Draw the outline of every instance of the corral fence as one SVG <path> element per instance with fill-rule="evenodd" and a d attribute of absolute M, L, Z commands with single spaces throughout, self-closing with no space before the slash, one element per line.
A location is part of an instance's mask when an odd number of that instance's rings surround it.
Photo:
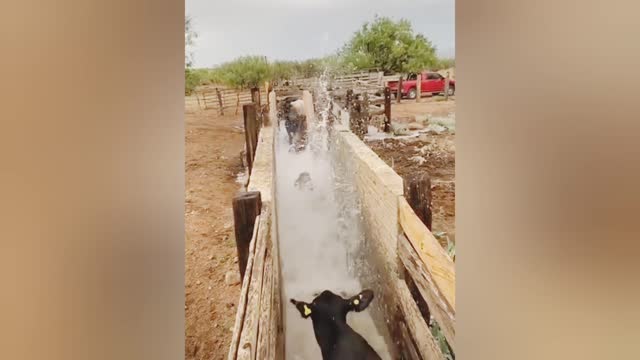
<path fill-rule="evenodd" d="M 377 318 L 384 319 L 379 326 L 386 327 L 391 337 L 391 351 L 394 359 L 441 360 L 455 358 L 455 264 L 431 232 L 431 196 L 429 175 L 424 173 L 402 178 L 349 129 L 351 112 L 336 102 L 331 108 L 338 121 L 335 125 L 337 160 L 347 165 L 360 200 L 366 240 L 373 244 L 366 258 L 374 267 L 376 279 L 372 285 L 384 307 L 378 310 Z M 284 359 L 284 330 L 281 265 L 279 251 L 275 187 L 275 164 L 274 137 L 276 129 L 276 92 L 270 92 L 269 116 L 260 121 L 256 115 L 255 103 L 243 106 L 248 149 L 255 149 L 249 162 L 250 174 L 247 190 L 233 199 L 234 221 L 242 285 L 228 359 Z M 303 91 L 303 98 L 308 111 L 312 111 L 311 92 Z"/>
<path fill-rule="evenodd" d="M 265 104 L 268 104 L 268 98 L 267 94 L 268 84 L 265 84 L 265 88 L 241 89 L 235 89 L 220 85 L 209 85 L 197 87 L 190 97 L 186 97 L 186 107 L 192 109 L 196 108 L 200 110 L 216 110 L 218 114 L 222 115 L 229 114 L 233 114 L 237 115 L 241 110 L 243 105 L 249 104 L 253 102 Z M 258 94 L 256 99 L 256 90 Z"/>

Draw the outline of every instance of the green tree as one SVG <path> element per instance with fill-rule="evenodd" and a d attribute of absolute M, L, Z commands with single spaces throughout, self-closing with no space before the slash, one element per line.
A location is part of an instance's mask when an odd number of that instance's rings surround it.
<path fill-rule="evenodd" d="M 219 71 L 222 82 L 227 85 L 234 88 L 241 89 L 261 86 L 266 81 L 270 79 L 271 68 L 265 56 L 244 56 L 236 59 L 230 62 L 221 65 L 217 70 Z"/>
<path fill-rule="evenodd" d="M 275 61 L 271 63 L 271 74 L 270 78 L 274 81 L 281 81 L 290 79 L 297 76 L 296 70 L 295 66 L 296 66 L 295 62 L 291 61 Z"/>
<path fill-rule="evenodd" d="M 427 38 L 421 34 L 415 34 L 409 21 L 402 19 L 396 22 L 389 18 L 376 16 L 372 22 L 365 23 L 360 30 L 355 33 L 350 41 L 342 48 L 341 53 L 345 62 L 356 69 L 373 69 L 387 73 L 396 72 L 416 72 L 435 65 L 437 61 L 435 53 L 435 48 Z"/>
<path fill-rule="evenodd" d="M 193 22 L 191 17 L 185 14 L 185 67 L 188 68 L 192 67 L 193 63 L 193 54 L 190 49 L 194 46 L 197 35 L 193 28 Z"/>
<path fill-rule="evenodd" d="M 193 29 L 193 25 L 191 17 L 186 15 L 185 18 L 185 94 L 187 95 L 191 94 L 196 87 L 200 84 L 199 74 L 192 69 L 193 61 L 193 55 L 191 51 L 191 47 L 195 44 L 195 40 L 197 37 L 197 33 Z"/>

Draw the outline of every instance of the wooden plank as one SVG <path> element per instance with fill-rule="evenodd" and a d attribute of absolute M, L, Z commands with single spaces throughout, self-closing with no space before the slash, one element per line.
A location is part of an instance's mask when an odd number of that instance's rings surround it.
<path fill-rule="evenodd" d="M 277 232 L 272 230 L 272 248 L 273 254 L 271 259 L 272 263 L 271 298 L 271 314 L 269 326 L 269 350 L 267 356 L 268 359 L 278 359 L 283 358 L 278 356 L 278 341 L 279 339 L 278 334 L 279 328 L 282 328 L 282 319 L 280 305 L 280 280 L 279 282 L 280 275 L 278 254 L 276 242 L 278 238 L 273 235 Z M 273 221 L 275 216 L 272 216 L 272 229 L 276 229 L 277 224 Z"/>
<path fill-rule="evenodd" d="M 265 259 L 267 238 L 270 232 L 270 222 L 271 210 L 269 204 L 263 204 L 258 233 L 256 239 L 256 246 L 255 257 L 252 271 L 246 275 L 250 277 L 250 282 L 246 306 L 246 310 L 238 347 L 237 356 L 237 360 L 255 360 L 257 351 L 258 331 L 260 312 L 260 298 L 263 282 L 264 267 Z"/>
<path fill-rule="evenodd" d="M 434 360 L 444 360 L 444 356 L 437 342 L 433 336 L 427 324 L 418 309 L 406 284 L 398 279 L 397 294 L 398 298 L 404 317 L 406 323 L 411 333 L 417 348 L 423 359 Z"/>
<path fill-rule="evenodd" d="M 236 243 L 239 269 L 241 279 L 244 279 L 248 259 L 250 244 L 255 224 L 255 219 L 260 213 L 262 203 L 260 191 L 251 191 L 242 193 L 234 197 L 232 201 L 232 206 L 234 218 L 235 238 Z"/>
<path fill-rule="evenodd" d="M 455 270 L 453 262 L 426 226 L 414 212 L 404 197 L 400 197 L 398 206 L 399 210 L 399 221 L 402 228 L 412 245 L 416 250 L 421 260 L 425 263 L 437 286 L 443 295 L 450 308 L 455 310 Z"/>
<path fill-rule="evenodd" d="M 242 282 L 242 286 L 237 306 L 237 310 L 232 338 L 228 355 L 228 360 L 235 360 L 237 355 L 240 338 L 244 321 L 250 283 L 250 277 L 248 277 Z M 246 270 L 249 274 L 252 272 L 255 255 L 255 246 L 260 223 L 260 215 L 255 220 L 255 224 L 257 224 L 254 228 L 252 239 L 249 251 L 249 257 Z"/>
<path fill-rule="evenodd" d="M 425 265 L 411 245 L 409 241 L 404 235 L 400 235 L 398 241 L 398 255 L 417 287 L 420 293 L 429 306 L 430 312 L 441 328 L 451 348 L 455 350 L 455 311 L 448 306 L 430 274 L 427 270 Z"/>
<path fill-rule="evenodd" d="M 272 283 L 273 276 L 271 235 L 270 233 L 267 239 L 265 261 L 263 276 L 263 283 L 260 298 L 260 317 L 258 331 L 258 338 L 257 359 L 274 359 L 274 357 L 270 356 L 270 339 L 276 335 L 271 332 L 271 325 L 272 309 L 273 303 L 272 298 L 273 294 Z"/>
<path fill-rule="evenodd" d="M 272 211 L 272 229 L 271 233 L 273 256 L 273 267 L 274 271 L 273 280 L 273 293 L 272 298 L 274 303 L 272 309 L 272 334 L 270 348 L 273 353 L 273 359 L 285 359 L 284 348 L 285 344 L 284 339 L 284 319 L 282 307 L 283 304 L 282 299 L 280 255 L 279 250 L 278 221 L 277 210 Z M 271 155 L 272 162 L 271 169 L 272 176 L 271 193 L 273 201 L 272 205 L 275 210 L 277 205 L 277 200 L 275 196 L 276 188 L 276 162 L 275 149 L 276 145 L 273 140 L 270 145 L 272 150 Z M 272 105 L 269 111 L 273 113 L 274 120 L 277 118 L 276 111 L 276 94 L 272 91 L 269 95 L 269 100 Z M 275 136 L 277 128 L 274 126 L 271 132 L 271 139 Z M 265 130 L 262 134 L 266 134 Z"/>

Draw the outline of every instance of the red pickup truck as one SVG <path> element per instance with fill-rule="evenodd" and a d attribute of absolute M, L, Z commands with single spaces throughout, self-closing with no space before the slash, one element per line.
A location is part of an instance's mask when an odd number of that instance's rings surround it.
<path fill-rule="evenodd" d="M 436 72 L 422 71 L 421 92 L 423 94 L 427 93 L 434 94 L 445 93 L 445 78 Z M 415 99 L 417 95 L 417 74 L 409 74 L 402 82 L 402 86 L 401 93 L 403 97 L 407 97 L 411 99 Z M 388 84 L 392 94 L 398 95 L 398 81 L 389 81 Z M 450 78 L 449 85 L 449 97 L 455 94 L 455 81 Z"/>

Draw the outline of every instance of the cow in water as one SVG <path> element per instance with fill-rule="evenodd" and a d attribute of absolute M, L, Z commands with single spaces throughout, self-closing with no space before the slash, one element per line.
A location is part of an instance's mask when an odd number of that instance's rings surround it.
<path fill-rule="evenodd" d="M 297 97 L 288 97 L 283 100 L 281 115 L 285 122 L 285 126 L 289 139 L 289 144 L 294 146 L 294 150 L 300 150 L 304 148 L 306 144 L 307 126 L 307 120 L 304 107 L 304 101 L 296 98 Z"/>
<path fill-rule="evenodd" d="M 321 350 L 323 360 L 381 360 L 381 358 L 362 336 L 353 330 L 346 322 L 347 313 L 353 311 L 360 312 L 367 308 L 373 299 L 374 295 L 372 290 L 365 290 L 347 300 L 326 289 L 310 303 L 290 299 L 291 302 L 305 319 L 311 316 L 315 336 Z"/>
<path fill-rule="evenodd" d="M 299 176 L 293 185 L 297 188 L 304 191 L 306 190 L 313 191 L 313 184 L 309 173 L 308 172 L 304 172 L 299 175 Z"/>

